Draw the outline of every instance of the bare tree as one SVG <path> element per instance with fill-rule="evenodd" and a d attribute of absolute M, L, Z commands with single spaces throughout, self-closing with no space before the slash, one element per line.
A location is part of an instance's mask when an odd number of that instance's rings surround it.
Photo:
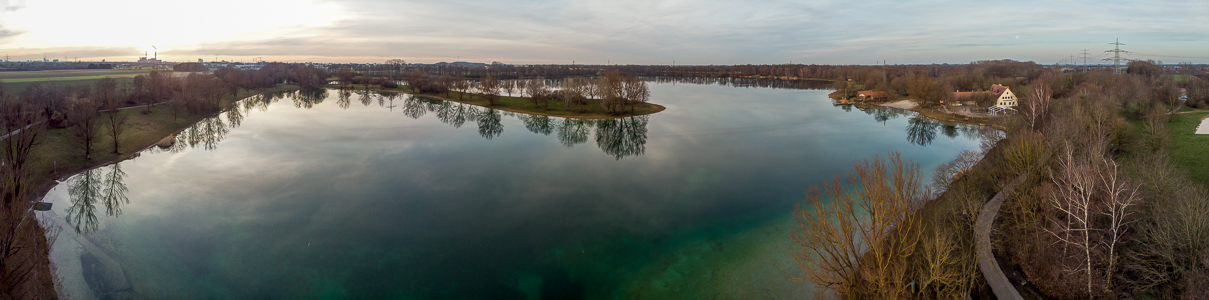
<path fill-rule="evenodd" d="M 1096 244 L 1092 240 L 1094 216 L 1095 218 L 1094 198 L 1098 179 L 1095 168 L 1089 164 L 1087 160 L 1075 155 L 1073 147 L 1068 142 L 1058 160 L 1057 172 L 1051 172 L 1050 176 L 1055 187 L 1049 198 L 1051 206 L 1061 213 L 1057 216 L 1052 216 L 1050 220 L 1051 228 L 1044 228 L 1064 246 L 1064 251 L 1071 248 L 1082 253 L 1078 265 L 1066 270 L 1072 273 L 1084 273 L 1086 277 L 1086 288 L 1090 298 L 1093 294 L 1093 260 L 1092 251 Z"/>
<path fill-rule="evenodd" d="M 46 126 L 46 119 L 36 106 L 13 95 L 0 95 L 0 123 L 6 138 L 0 140 L 0 145 L 3 157 L 2 175 L 6 179 L 5 183 L 14 190 L 28 188 L 24 183 L 30 171 L 28 164 L 31 155 L 41 142 Z M 5 205 L 9 205 L 15 200 L 11 197 L 4 197 Z"/>
<path fill-rule="evenodd" d="M 933 179 L 932 186 L 933 190 L 939 192 L 948 188 L 952 182 L 958 179 L 973 168 L 982 158 L 982 154 L 978 152 L 969 150 L 964 150 L 953 160 L 949 162 L 939 164 L 933 174 Z"/>
<path fill-rule="evenodd" d="M 1029 96 L 1024 98 L 1025 115 L 1027 118 L 1031 129 L 1035 129 L 1038 122 L 1043 121 L 1048 114 L 1052 103 L 1052 92 L 1046 83 L 1040 79 L 1031 84 L 1032 90 Z"/>
<path fill-rule="evenodd" d="M 489 104 L 493 106 L 496 105 L 499 97 L 499 87 L 500 81 L 490 74 L 482 79 L 480 85 L 480 89 L 487 99 Z"/>
<path fill-rule="evenodd" d="M 545 80 L 540 77 L 528 80 L 525 86 L 526 93 L 535 107 L 543 107 L 542 104 L 543 100 L 548 97 L 549 89 L 545 84 Z M 543 106 L 548 110 L 548 105 Z"/>
<path fill-rule="evenodd" d="M 648 102 L 650 96 L 650 92 L 645 82 L 635 76 L 626 76 L 624 82 L 624 97 L 629 104 L 631 109 L 631 113 L 633 113 L 636 106 L 640 103 L 644 103 Z"/>
<path fill-rule="evenodd" d="M 508 97 L 511 97 L 513 93 L 517 88 L 517 80 L 504 80 L 506 81 L 502 81 L 502 86 L 505 92 L 507 93 Z"/>
<path fill-rule="evenodd" d="M 798 226 L 791 238 L 801 246 L 794 256 L 800 268 L 809 280 L 821 287 L 834 290 L 845 296 L 852 296 L 859 291 L 871 293 L 877 298 L 897 298 L 906 291 L 905 273 L 907 260 L 913 254 L 920 239 L 919 221 L 915 213 L 927 192 L 922 187 L 922 173 L 916 164 L 903 161 L 900 154 L 891 151 L 889 165 L 880 157 L 855 163 L 855 173 L 842 179 L 838 176 L 823 184 L 823 196 L 813 186 L 807 198 L 807 207 L 798 204 L 794 213 Z M 857 286 L 865 281 L 869 286 Z"/>
<path fill-rule="evenodd" d="M 115 95 L 104 98 L 104 103 L 106 114 L 106 128 L 112 139 L 113 145 L 113 153 L 120 153 L 119 142 L 119 138 L 122 131 L 124 131 L 124 126 L 128 116 L 119 111 L 120 101 L 121 97 L 117 95 L 116 89 L 111 89 Z M 116 81 L 104 81 L 110 79 L 103 79 L 97 82 L 98 90 L 107 89 L 111 86 L 116 87 Z"/>
<path fill-rule="evenodd" d="M 1105 272 L 1105 280 L 1110 286 L 1112 283 L 1112 277 L 1116 273 L 1117 247 L 1130 223 L 1134 221 L 1132 217 L 1134 205 L 1138 202 L 1140 197 L 1137 185 L 1125 180 L 1119 169 L 1118 164 L 1109 159 L 1102 159 L 1105 168 L 1100 173 L 1100 181 L 1105 197 L 1105 204 L 1101 212 L 1110 221 L 1107 230 L 1108 240 L 1103 243 L 1108 249 L 1108 265 Z"/>
<path fill-rule="evenodd" d="M 75 98 L 70 101 L 69 108 L 67 114 L 67 120 L 71 126 L 70 131 L 74 138 L 73 141 L 84 150 L 85 157 L 92 160 L 91 151 L 97 139 L 101 129 L 99 120 L 96 117 L 98 113 L 98 105 L 93 99 L 81 98 Z"/>

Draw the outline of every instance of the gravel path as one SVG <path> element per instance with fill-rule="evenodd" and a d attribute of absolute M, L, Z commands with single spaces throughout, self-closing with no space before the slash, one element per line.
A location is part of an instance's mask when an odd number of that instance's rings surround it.
<path fill-rule="evenodd" d="M 994 221 L 1001 206 L 1010 192 L 1027 178 L 1028 174 L 1022 174 L 1006 186 L 987 203 L 985 204 L 975 225 L 976 235 L 976 251 L 979 267 L 992 290 L 998 299 L 1023 299 L 1019 293 L 1008 279 L 993 256 L 990 235 Z"/>

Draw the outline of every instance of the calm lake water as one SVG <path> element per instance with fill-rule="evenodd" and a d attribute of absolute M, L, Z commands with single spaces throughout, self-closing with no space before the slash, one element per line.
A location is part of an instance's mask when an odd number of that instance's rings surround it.
<path fill-rule="evenodd" d="M 149 149 L 138 158 L 78 175 L 57 186 L 45 197 L 55 208 L 44 216 L 65 227 L 51 253 L 68 293 L 74 299 L 312 299 L 488 299 L 772 297 L 810 298 L 811 285 L 790 280 L 799 273 L 793 262 L 790 212 L 810 185 L 851 169 L 853 161 L 897 150 L 927 171 L 963 150 L 977 148 L 978 127 L 939 123 L 902 110 L 833 107 L 825 90 L 726 87 L 717 85 L 652 83 L 652 100 L 668 110 L 649 116 L 609 120 L 571 120 L 523 115 L 414 97 L 337 91 L 280 94 L 249 98 L 236 109 L 186 129 L 172 149 Z"/>

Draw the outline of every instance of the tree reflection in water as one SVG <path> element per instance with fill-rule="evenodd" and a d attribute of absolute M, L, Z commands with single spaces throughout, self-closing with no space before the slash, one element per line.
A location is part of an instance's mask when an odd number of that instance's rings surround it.
<path fill-rule="evenodd" d="M 352 94 L 352 90 L 347 88 L 342 88 L 338 90 L 338 95 L 337 104 L 340 108 L 344 109 L 348 109 L 350 106 L 350 98 Z M 305 107 L 310 109 L 310 106 Z"/>
<path fill-rule="evenodd" d="M 489 140 L 502 134 L 503 129 L 501 113 L 493 108 L 487 108 L 481 111 L 478 118 L 478 128 L 480 135 Z"/>
<path fill-rule="evenodd" d="M 943 123 L 941 129 L 942 133 L 946 136 L 952 139 L 952 138 L 956 138 L 959 134 L 956 124 L 947 123 Z"/>
<path fill-rule="evenodd" d="M 88 170 L 72 178 L 69 183 L 68 191 L 71 203 L 67 210 L 66 221 L 79 233 L 90 234 L 96 231 L 99 224 L 97 214 L 98 202 L 105 206 L 106 215 L 111 216 L 121 215 L 121 205 L 128 204 L 129 200 L 126 194 L 128 190 L 124 182 L 126 174 L 120 167 L 120 162 L 107 166 Z"/>
<path fill-rule="evenodd" d="M 937 137 L 937 130 L 940 126 L 939 122 L 924 116 L 916 116 L 908 119 L 907 132 L 908 133 L 907 140 L 921 146 L 927 146 Z"/>
<path fill-rule="evenodd" d="M 642 155 L 645 151 L 645 145 L 647 137 L 647 124 L 650 116 L 638 116 L 612 119 L 600 120 L 596 122 L 596 140 L 598 147 L 607 154 L 617 159 L 629 156 Z"/>
<path fill-rule="evenodd" d="M 427 107 L 424 100 L 413 95 L 410 95 L 404 99 L 403 109 L 403 113 L 407 116 L 413 119 L 417 119 L 425 115 L 428 111 Z"/>
<path fill-rule="evenodd" d="M 559 124 L 557 137 L 558 137 L 563 146 L 569 147 L 586 142 L 591 131 L 595 126 L 595 122 L 592 120 L 576 119 L 563 119 Z"/>
<path fill-rule="evenodd" d="M 365 106 L 369 106 L 372 102 L 372 91 L 367 89 L 366 90 L 362 90 L 358 95 L 359 102 Z"/>
<path fill-rule="evenodd" d="M 517 117 L 521 120 L 525 127 L 531 132 L 549 136 L 553 131 L 553 121 L 549 116 L 537 115 L 519 114 Z"/>
<path fill-rule="evenodd" d="M 393 110 L 395 98 L 403 97 L 402 110 L 408 118 L 418 119 L 432 112 L 439 121 L 459 128 L 469 122 L 476 123 L 479 134 L 489 140 L 502 136 L 504 116 L 517 117 L 528 131 L 545 136 L 555 135 L 563 146 L 570 147 L 587 142 L 594 132 L 598 147 L 608 155 L 617 159 L 644 154 L 645 150 L 648 116 L 629 117 L 599 120 L 575 119 L 516 113 L 437 99 L 387 92 L 375 92 L 380 107 Z M 201 147 L 207 150 L 215 150 L 232 128 L 239 127 L 253 110 L 266 111 L 271 104 L 287 97 L 291 98 L 295 107 L 310 109 L 323 102 L 329 95 L 327 91 L 298 91 L 290 93 L 267 93 L 251 96 L 236 104 L 234 108 L 212 117 L 206 118 L 176 134 L 176 143 L 166 148 L 154 148 L 150 151 L 166 151 L 175 153 L 191 148 Z M 347 110 L 353 90 L 342 89 L 337 92 L 337 105 Z"/>

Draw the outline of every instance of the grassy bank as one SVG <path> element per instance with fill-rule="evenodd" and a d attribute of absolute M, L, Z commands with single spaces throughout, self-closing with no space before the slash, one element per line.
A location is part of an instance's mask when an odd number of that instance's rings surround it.
<path fill-rule="evenodd" d="M 149 147 L 164 137 L 187 127 L 214 114 L 190 114 L 183 111 L 176 119 L 166 106 L 153 106 L 151 112 L 144 114 L 142 108 L 123 109 L 118 114 L 125 114 L 128 118 L 118 138 L 119 151 L 114 151 L 111 134 L 102 132 L 92 150 L 92 160 L 85 157 L 82 148 L 74 144 L 69 128 L 49 129 L 44 133 L 41 142 L 31 160 L 34 175 L 33 183 L 40 187 L 39 192 L 43 193 L 52 187 L 52 180 L 65 178 L 86 169 L 126 159 L 141 150 Z M 263 90 L 242 90 L 237 98 L 227 94 L 222 101 L 222 107 L 228 107 L 239 99 L 255 94 L 267 92 L 295 90 L 299 87 L 292 85 L 280 85 L 275 88 Z M 100 123 L 105 124 L 106 120 L 102 114 Z"/>
<path fill-rule="evenodd" d="M 565 107 L 562 102 L 551 101 L 548 108 L 536 107 L 530 98 L 504 96 L 500 95 L 495 105 L 490 105 L 485 96 L 481 94 L 452 92 L 445 94 L 425 94 L 417 93 L 408 87 L 402 86 L 392 89 L 383 89 L 374 85 L 370 85 L 370 90 L 379 90 L 408 93 L 420 96 L 508 111 L 528 114 L 583 119 L 607 119 L 651 114 L 663 111 L 665 107 L 657 104 L 643 103 L 625 106 L 625 113 L 619 114 L 612 114 L 605 112 L 600 106 L 589 106 L 586 112 L 580 112 L 578 106 Z M 364 90 L 364 86 L 358 85 L 358 90 Z M 339 88 L 334 85 L 330 88 Z"/>
<path fill-rule="evenodd" d="M 1205 154 L 1209 149 L 1209 135 L 1195 135 L 1196 128 L 1200 125 L 1202 119 L 1209 117 L 1209 112 L 1205 113 L 1189 113 L 1172 115 L 1168 127 L 1168 133 L 1171 139 L 1169 151 L 1173 162 L 1180 168 L 1188 172 L 1190 180 L 1209 187 L 1209 160 L 1205 159 Z"/>
<path fill-rule="evenodd" d="M 218 113 L 202 114 L 181 113 L 176 119 L 165 106 L 153 107 L 152 113 L 143 114 L 141 108 L 121 110 L 119 114 L 126 114 L 128 118 L 118 139 L 120 147 L 117 152 L 113 151 L 112 136 L 104 133 L 100 134 L 92 150 L 93 157 L 89 159 L 85 156 L 81 147 L 76 146 L 68 128 L 50 129 L 45 131 L 30 158 L 31 175 L 30 184 L 37 187 L 33 199 L 40 199 L 57 184 L 56 180 L 64 179 L 82 171 L 135 157 L 140 151 L 149 147 L 164 137 L 187 127 L 198 121 Z M 33 278 L 20 289 L 33 294 L 35 298 L 54 298 L 54 271 L 50 268 L 49 251 L 46 229 L 39 226 L 31 226 L 26 234 L 33 238 L 18 240 L 18 244 L 38 250 L 23 252 L 26 257 L 16 257 L 20 261 L 32 261 L 34 265 Z M 296 90 L 298 86 L 280 85 L 272 89 L 243 91 L 238 96 L 226 95 L 222 102 L 222 107 L 229 107 L 239 99 L 248 95 L 265 92 Z M 105 118 L 99 114 L 98 118 Z M 104 125 L 105 119 L 100 121 Z M 59 230 L 71 230 L 65 228 Z"/>

